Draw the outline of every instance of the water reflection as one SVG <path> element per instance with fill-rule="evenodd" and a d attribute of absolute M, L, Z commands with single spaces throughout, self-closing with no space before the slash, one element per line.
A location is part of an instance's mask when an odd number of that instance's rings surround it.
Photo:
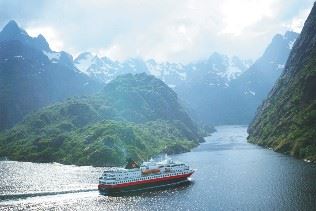
<path fill-rule="evenodd" d="M 186 162 L 193 168 L 197 170 L 192 176 L 194 183 L 180 187 L 134 194 L 121 197 L 112 197 L 100 195 L 97 189 L 98 179 L 104 169 L 102 168 L 67 166 L 56 164 L 40 164 L 4 161 L 0 163 L 0 209 L 23 209 L 46 210 L 50 209 L 91 210 L 239 210 L 316 210 L 316 165 L 308 163 L 250 144 L 246 143 L 247 131 L 245 126 L 224 126 L 217 128 L 217 132 L 207 139 L 207 141 L 191 152 L 173 156 L 173 160 L 180 160 Z M 32 193 L 39 193 L 44 195 L 25 195 L 19 196 L 19 194 L 29 194 Z M 11 195 L 16 197 L 4 198 Z M 47 194 L 54 192 L 58 194 Z"/>

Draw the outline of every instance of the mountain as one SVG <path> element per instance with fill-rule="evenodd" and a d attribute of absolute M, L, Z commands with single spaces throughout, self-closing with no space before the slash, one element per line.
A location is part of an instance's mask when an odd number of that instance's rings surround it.
<path fill-rule="evenodd" d="M 73 96 L 89 94 L 101 89 L 101 85 L 97 83 L 76 69 L 73 63 L 72 56 L 64 52 L 55 52 L 51 50 L 48 43 L 42 35 L 34 38 L 30 36 L 13 21 L 10 21 L 3 29 L 0 33 L 0 106 L 0 130 L 6 129 L 12 127 L 18 122 L 22 120 L 25 115 L 47 105 Z"/>
<path fill-rule="evenodd" d="M 15 21 L 12 20 L 7 23 L 3 29 L 0 34 L 0 42 L 8 41 L 12 41 L 13 40 L 18 41 L 26 45 L 31 46 L 36 49 L 46 51 L 50 51 L 49 45 L 45 39 L 42 35 L 38 35 L 38 37 L 33 38 L 28 35 L 26 31 L 20 28 Z"/>
<path fill-rule="evenodd" d="M 265 98 L 282 71 L 289 54 L 298 34 L 294 32 L 287 32 L 283 35 L 279 34 L 275 35 L 271 42 L 266 49 L 262 56 L 253 63 L 249 60 L 243 60 L 237 57 L 229 57 L 225 55 L 217 53 L 213 53 L 209 58 L 195 62 L 187 64 L 165 62 L 160 64 L 154 60 L 144 61 L 140 59 L 130 59 L 123 62 L 113 61 L 106 57 L 100 58 L 87 52 L 80 55 L 75 59 L 75 64 L 77 68 L 92 78 L 101 82 L 107 83 L 117 76 L 126 73 L 136 73 L 145 72 L 155 76 L 165 82 L 169 87 L 173 88 L 185 104 L 187 109 L 195 120 L 204 124 L 249 124 L 255 113 L 256 109 Z"/>
<path fill-rule="evenodd" d="M 228 90 L 230 89 L 230 85 L 233 81 L 238 79 L 249 67 L 253 63 L 250 61 L 242 60 L 237 57 L 230 58 L 224 55 L 218 53 L 214 53 L 206 60 L 195 63 L 190 65 L 190 70 L 187 74 L 188 79 L 184 82 L 179 84 L 175 87 L 175 90 L 179 95 L 188 105 L 192 109 L 191 112 L 196 119 L 207 124 L 215 124 L 226 123 L 226 114 L 229 109 L 233 109 L 233 105 L 226 104 Z M 224 115 L 219 115 L 220 113 Z"/>
<path fill-rule="evenodd" d="M 217 53 L 213 54 L 207 59 L 188 64 L 174 63 L 167 62 L 159 63 L 152 59 L 147 61 L 144 61 L 138 58 L 121 62 L 117 61 L 113 61 L 106 57 L 99 58 L 99 57 L 88 52 L 80 54 L 74 61 L 77 68 L 90 77 L 101 82 L 107 83 L 117 76 L 126 73 L 139 73 L 144 72 L 155 76 L 165 82 L 167 85 L 175 90 L 185 104 L 191 115 L 196 117 L 195 119 L 202 122 L 210 123 L 209 118 L 205 119 L 203 117 L 204 113 L 210 113 L 210 106 L 215 105 L 214 101 L 208 102 L 208 98 L 216 97 L 221 94 L 223 89 L 225 92 L 231 81 L 235 80 L 248 69 L 252 62 L 248 60 L 243 60 L 237 57 L 230 57 Z M 211 122 L 215 124 L 217 120 Z"/>
<path fill-rule="evenodd" d="M 198 120 L 208 124 L 248 124 L 255 114 L 256 109 L 267 95 L 269 91 L 281 73 L 292 46 L 299 34 L 292 32 L 287 32 L 283 35 L 278 34 L 274 37 L 262 56 L 253 64 L 249 62 L 241 60 L 236 57 L 231 59 L 219 54 L 214 54 L 206 61 L 197 64 L 191 65 L 195 70 L 186 75 L 188 79 L 183 83 L 178 84 L 175 90 L 179 95 L 183 99 L 187 102 L 192 109 L 192 113 Z"/>
<path fill-rule="evenodd" d="M 257 114 L 250 125 L 248 130 L 249 134 L 248 141 L 254 143 L 267 147 L 271 147 L 276 151 L 311 160 L 316 162 L 316 69 L 316 3 L 313 8 L 305 23 L 302 31 L 299 37 L 295 43 L 282 73 L 278 81 L 270 92 L 268 97 L 257 110 Z"/>
<path fill-rule="evenodd" d="M 106 83 L 114 79 L 116 76 L 128 73 L 140 73 L 144 72 L 153 75 L 168 84 L 172 88 L 176 87 L 176 84 L 185 82 L 188 77 L 201 77 L 208 76 L 212 78 L 215 77 L 220 81 L 226 82 L 236 78 L 249 67 L 253 63 L 249 60 L 242 60 L 237 57 L 233 57 L 231 58 L 225 55 L 214 53 L 207 59 L 185 65 L 180 63 L 173 63 L 167 62 L 159 63 L 152 59 L 145 61 L 140 58 L 131 58 L 125 61 L 113 61 L 106 57 L 99 57 L 89 52 L 82 52 L 74 61 L 74 63 L 79 70 L 84 73 L 93 78 Z M 203 74 L 203 76 L 199 75 Z"/>
<path fill-rule="evenodd" d="M 74 61 L 75 66 L 82 72 L 91 78 L 98 81 L 103 83 L 107 83 L 116 78 L 117 76 L 129 73 L 134 73 L 132 74 L 139 73 L 148 72 L 146 65 L 142 60 L 138 58 L 130 59 L 126 61 L 122 62 L 114 61 L 106 57 L 101 58 L 89 52 L 84 52 L 79 55 Z"/>
<path fill-rule="evenodd" d="M 266 49 L 261 57 L 246 71 L 235 80 L 230 83 L 230 87 L 226 96 L 225 104 L 232 105 L 232 107 L 222 112 L 218 112 L 216 117 L 225 116 L 227 117 L 227 122 L 222 123 L 235 123 L 248 124 L 254 116 L 257 108 L 267 96 L 269 92 L 280 75 L 281 74 L 294 43 L 298 36 L 298 34 L 294 32 L 287 32 L 283 35 L 279 34 L 275 35 L 271 42 Z"/>
<path fill-rule="evenodd" d="M 181 89 L 180 87 L 193 84 L 204 83 L 208 84 L 213 83 L 219 86 L 226 86 L 228 82 L 235 79 L 246 70 L 251 65 L 251 61 L 246 60 L 242 60 L 237 57 L 229 57 L 225 55 L 217 53 L 213 53 L 208 59 L 202 60 L 192 63 L 185 65 L 177 63 L 156 63 L 152 60 L 147 62 L 147 66 L 150 73 L 161 79 L 166 82 L 169 86 L 174 88 L 177 91 Z"/>
<path fill-rule="evenodd" d="M 198 129 L 179 103 L 176 93 L 160 80 L 144 73 L 135 75 L 129 74 L 120 76 L 108 83 L 100 93 L 89 96 L 72 98 L 60 103 L 47 107 L 27 116 L 24 121 L 5 133 L 0 134 L 0 156 L 5 156 L 10 159 L 17 160 L 45 162 L 57 162 L 71 164 L 105 166 L 119 165 L 124 163 L 126 158 L 130 157 L 137 160 L 141 160 L 160 153 L 175 153 L 184 152 L 189 150 L 203 140 L 200 136 Z"/>

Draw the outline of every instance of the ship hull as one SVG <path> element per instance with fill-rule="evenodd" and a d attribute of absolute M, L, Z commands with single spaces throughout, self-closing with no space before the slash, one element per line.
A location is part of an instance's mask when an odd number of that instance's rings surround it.
<path fill-rule="evenodd" d="M 123 195 L 131 193 L 141 192 L 148 191 L 156 189 L 160 189 L 159 190 L 168 188 L 181 185 L 190 183 L 191 182 L 187 179 L 191 174 L 180 177 L 168 179 L 167 180 L 153 181 L 149 181 L 144 183 L 138 184 L 129 185 L 121 187 L 120 186 L 116 187 L 115 186 L 111 187 L 105 185 L 99 184 L 98 188 L 101 194 L 105 195 L 114 196 Z"/>

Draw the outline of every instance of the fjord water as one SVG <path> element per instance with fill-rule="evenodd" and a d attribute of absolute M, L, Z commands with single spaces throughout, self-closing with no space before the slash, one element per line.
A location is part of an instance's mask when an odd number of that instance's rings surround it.
<path fill-rule="evenodd" d="M 192 184 L 172 189 L 149 192 L 131 196 L 117 197 L 101 196 L 97 190 L 97 182 L 103 168 L 70 166 L 58 164 L 39 164 L 24 162 L 0 161 L 0 209 L 9 210 L 28 209 L 43 210 L 52 209 L 93 210 L 238 210 L 316 210 L 316 165 L 299 160 L 247 143 L 246 139 L 247 135 L 245 126 L 220 126 L 212 136 L 206 138 L 206 143 L 202 144 L 191 152 L 173 156 L 173 159 L 184 161 L 197 170 L 192 177 Z"/>

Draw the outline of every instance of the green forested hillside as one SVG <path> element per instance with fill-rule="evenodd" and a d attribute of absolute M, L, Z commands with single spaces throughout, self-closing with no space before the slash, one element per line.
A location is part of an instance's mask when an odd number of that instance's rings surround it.
<path fill-rule="evenodd" d="M 274 150 L 295 156 L 299 158 L 305 158 L 311 160 L 316 161 L 316 46 L 316 10 L 315 4 L 305 24 L 301 34 L 294 46 L 284 71 L 279 80 L 271 92 L 268 98 L 258 110 L 256 118 L 253 121 L 249 128 L 249 141 L 263 146 L 272 147 Z"/>
<path fill-rule="evenodd" d="M 198 144 L 201 139 L 194 124 L 178 102 L 176 94 L 161 81 L 152 76 L 141 74 L 136 75 L 128 74 L 119 77 L 108 84 L 101 93 L 93 96 L 67 99 L 67 101 L 50 106 L 27 116 L 22 122 L 12 129 L 0 135 L 0 156 L 6 156 L 10 159 L 17 160 L 45 162 L 59 162 L 69 164 L 107 166 L 118 165 L 124 163 L 126 158 L 133 158 L 139 160 L 146 159 L 150 156 L 160 153 L 177 153 L 187 151 Z"/>

